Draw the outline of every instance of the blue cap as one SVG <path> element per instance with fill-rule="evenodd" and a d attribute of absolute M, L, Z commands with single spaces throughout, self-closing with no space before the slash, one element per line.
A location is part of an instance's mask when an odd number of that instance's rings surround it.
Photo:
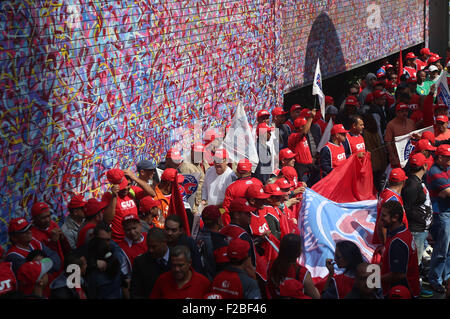
<path fill-rule="evenodd" d="M 147 160 L 143 160 L 137 164 L 137 169 L 138 171 L 143 169 L 152 170 L 156 169 L 156 167 L 151 161 Z"/>

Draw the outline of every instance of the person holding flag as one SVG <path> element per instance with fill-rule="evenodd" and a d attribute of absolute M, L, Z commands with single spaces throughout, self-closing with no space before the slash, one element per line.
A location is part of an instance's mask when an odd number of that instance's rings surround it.
<path fill-rule="evenodd" d="M 310 113 L 311 115 L 307 120 L 301 116 L 294 121 L 295 129 L 294 133 L 289 136 L 288 142 L 288 146 L 291 151 L 296 154 L 295 159 L 295 167 L 297 171 L 299 179 L 303 181 L 307 181 L 312 170 L 313 159 L 307 138 L 307 135 L 311 127 L 312 122 L 316 112 L 314 108 Z"/>

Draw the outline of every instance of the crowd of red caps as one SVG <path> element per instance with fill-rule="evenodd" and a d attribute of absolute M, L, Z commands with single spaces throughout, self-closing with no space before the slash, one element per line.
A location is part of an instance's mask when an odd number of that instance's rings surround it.
<path fill-rule="evenodd" d="M 7 252 L 1 250 L 2 258 L 14 255 L 13 262 L 1 262 L 1 279 L 8 278 L 8 283 L 0 293 L 5 294 L 18 290 L 27 295 L 49 297 L 49 281 L 62 273 L 65 255 L 91 242 L 94 230 L 103 221 L 112 229 L 111 239 L 119 245 L 128 259 L 133 261 L 147 251 L 147 232 L 153 228 L 165 231 L 168 215 L 180 216 L 180 227 L 186 234 L 191 235 L 191 228 L 198 215 L 201 233 L 211 224 L 215 232 L 226 235 L 229 244 L 214 251 L 216 263 L 231 262 L 235 268 L 208 279 L 208 288 L 197 293 L 196 298 L 236 298 L 232 288 L 237 288 L 239 298 L 246 298 L 242 291 L 241 280 L 257 279 L 259 284 L 270 279 L 270 245 L 281 249 L 280 241 L 289 234 L 300 235 L 297 223 L 303 193 L 313 172 L 301 170 L 308 165 L 317 165 L 321 177 L 323 165 L 328 165 L 334 170 L 349 155 L 344 148 L 345 143 L 350 153 L 371 151 L 376 144 L 367 145 L 367 139 L 377 135 L 379 146 L 385 142 L 384 152 L 396 153 L 389 145 L 394 137 L 408 133 L 398 127 L 411 123 L 411 130 L 432 126 L 433 130 L 412 137 L 415 147 L 409 165 L 419 167 L 427 163 L 430 168 L 433 164 L 433 153 L 444 156 L 450 156 L 448 120 L 448 107 L 435 99 L 435 88 L 431 84 L 426 95 L 420 95 L 417 88 L 425 82 L 417 77 L 420 71 L 425 70 L 427 81 L 435 81 L 433 74 L 435 69 L 442 73 L 441 58 L 424 47 L 419 58 L 409 51 L 405 56 L 406 66 L 384 63 L 376 73 L 351 86 L 340 106 L 332 96 L 325 96 L 326 116 L 315 110 L 295 104 L 287 108 L 276 107 L 270 112 L 264 109 L 256 113 L 255 139 L 259 142 L 261 132 L 271 132 L 280 129 L 279 148 L 272 154 L 279 163 L 265 183 L 253 175 L 254 168 L 248 158 L 232 164 L 221 143 L 229 127 L 223 132 L 211 128 L 204 133 L 203 142 L 192 144 L 190 158 L 184 157 L 178 149 L 172 148 L 168 151 L 159 176 L 156 165 L 148 160 L 140 161 L 136 170 L 112 168 L 104 174 L 111 188 L 100 198 L 86 198 L 84 194 L 73 195 L 67 205 L 69 212 L 62 227 L 52 220 L 52 210 L 45 202 L 35 202 L 31 209 L 31 223 L 23 217 L 11 218 L 8 230 L 12 244 Z M 287 278 L 278 285 L 278 297 L 291 298 L 312 298 L 305 294 L 304 283 L 294 278 Z M 55 252 L 59 259 L 60 265 L 56 275 L 48 276 L 56 261 L 48 257 L 27 261 L 27 255 L 34 250 L 42 250 L 44 245 Z M 389 182 L 404 181 L 408 178 L 396 159 L 391 162 L 392 170 L 388 178 Z M 331 138 L 322 151 L 313 154 L 311 144 L 317 145 L 323 135 L 330 119 L 333 123 L 330 134 Z M 410 292 L 402 287 L 394 287 L 388 295 L 393 298 L 410 298 Z M 180 196 L 195 186 L 196 190 L 194 203 L 188 204 Z M 197 174 L 197 185 L 183 185 L 184 175 Z M 358 131 L 358 119 L 367 125 L 371 121 L 376 125 L 369 131 Z M 191 297 L 192 289 L 177 291 L 179 297 Z M 227 284 L 230 279 L 233 287 L 222 290 L 217 286 Z M 263 288 L 255 297 L 269 297 Z M 210 197 L 202 193 L 205 189 L 216 194 Z M 140 224 L 132 231 L 125 225 Z M 393 130 L 389 141 L 384 131 Z M 188 267 L 186 273 L 196 272 L 192 267 Z M 20 267 L 14 269 L 14 262 L 20 262 Z M 349 122 L 354 115 L 359 115 L 356 120 Z M 355 149 L 356 142 L 364 147 Z M 407 115 L 399 118 L 403 110 Z M 233 262 L 246 259 L 246 263 Z M 171 296 L 158 295 L 162 298 Z"/>

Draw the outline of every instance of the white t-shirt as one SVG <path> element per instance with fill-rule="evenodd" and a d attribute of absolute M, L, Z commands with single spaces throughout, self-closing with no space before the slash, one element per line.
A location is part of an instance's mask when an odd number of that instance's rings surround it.
<path fill-rule="evenodd" d="M 225 192 L 227 188 L 235 179 L 235 175 L 232 169 L 228 167 L 223 174 L 219 175 L 217 174 L 214 166 L 211 166 L 205 173 L 204 181 L 202 187 L 202 200 L 206 200 L 208 203 L 208 205 L 217 205 L 222 204 L 225 197 Z"/>

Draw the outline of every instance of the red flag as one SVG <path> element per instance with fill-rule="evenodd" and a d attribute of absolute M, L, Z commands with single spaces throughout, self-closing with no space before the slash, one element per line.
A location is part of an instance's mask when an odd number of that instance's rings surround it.
<path fill-rule="evenodd" d="M 400 77 L 402 76 L 403 72 L 403 66 L 402 55 L 402 51 L 401 49 L 399 53 L 398 68 L 398 75 L 397 84 L 401 83 L 400 82 Z"/>
<path fill-rule="evenodd" d="M 169 204 L 168 215 L 176 215 L 180 216 L 183 222 L 183 226 L 185 230 L 186 235 L 191 236 L 191 233 L 187 216 L 183 200 L 181 195 L 180 186 L 177 181 L 178 181 L 178 174 L 177 172 L 175 178 L 172 184 L 172 192 Z"/>
<path fill-rule="evenodd" d="M 314 185 L 311 189 L 323 196 L 335 202 L 340 203 L 353 202 L 357 201 L 372 200 L 376 199 L 376 190 L 373 183 L 373 176 L 370 152 L 366 152 L 364 158 L 358 158 L 357 154 L 352 155 L 340 166 L 332 170 L 329 174 Z"/>

